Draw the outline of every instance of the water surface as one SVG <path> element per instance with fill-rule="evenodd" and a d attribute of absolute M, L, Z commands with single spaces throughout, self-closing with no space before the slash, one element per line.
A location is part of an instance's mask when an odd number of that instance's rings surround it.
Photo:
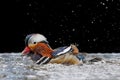
<path fill-rule="evenodd" d="M 40 66 L 40 65 L 35 64 L 27 57 L 22 57 L 21 58 L 20 53 L 1 53 L 0 56 L 0 80 L 120 80 L 120 53 L 104 53 L 106 54 L 100 53 L 92 53 L 88 55 L 87 54 L 86 60 L 89 60 L 96 56 L 102 58 L 103 60 L 98 62 L 92 63 L 86 63 L 82 65 L 70 65 L 54 64 L 48 64 Z"/>

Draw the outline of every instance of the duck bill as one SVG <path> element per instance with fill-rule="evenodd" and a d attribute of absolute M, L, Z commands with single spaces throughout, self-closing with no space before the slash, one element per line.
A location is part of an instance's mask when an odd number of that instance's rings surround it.
<path fill-rule="evenodd" d="M 30 49 L 30 48 L 26 46 L 22 52 L 22 54 L 23 56 L 29 54 L 31 50 Z"/>

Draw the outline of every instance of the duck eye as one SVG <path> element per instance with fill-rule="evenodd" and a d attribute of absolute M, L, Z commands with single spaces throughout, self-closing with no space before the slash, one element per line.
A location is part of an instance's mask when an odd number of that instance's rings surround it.
<path fill-rule="evenodd" d="M 36 42 L 32 43 L 35 44 L 36 44 Z"/>

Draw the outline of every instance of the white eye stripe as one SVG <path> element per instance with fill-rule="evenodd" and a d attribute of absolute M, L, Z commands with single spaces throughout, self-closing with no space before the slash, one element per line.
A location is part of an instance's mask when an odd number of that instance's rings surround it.
<path fill-rule="evenodd" d="M 28 45 L 29 44 L 34 42 L 32 39 L 33 36 L 31 36 L 28 41 Z"/>
<path fill-rule="evenodd" d="M 37 43 L 43 41 L 47 42 L 47 40 L 43 35 L 37 34 L 35 34 L 31 36 L 28 41 L 28 44 L 34 44 L 35 41 Z"/>

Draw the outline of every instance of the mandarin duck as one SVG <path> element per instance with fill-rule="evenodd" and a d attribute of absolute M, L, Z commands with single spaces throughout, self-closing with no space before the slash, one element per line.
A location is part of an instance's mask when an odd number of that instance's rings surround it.
<path fill-rule="evenodd" d="M 49 44 L 46 37 L 44 35 L 37 33 L 35 34 L 30 34 L 26 36 L 25 40 L 25 44 L 26 46 L 22 52 L 22 55 L 26 55 L 30 56 L 33 61 L 37 64 L 42 64 L 51 63 L 66 64 L 83 64 L 83 62 L 84 56 L 79 53 L 79 49 L 74 45 L 72 44 L 69 46 L 60 47 L 55 49 L 52 49 Z"/>

